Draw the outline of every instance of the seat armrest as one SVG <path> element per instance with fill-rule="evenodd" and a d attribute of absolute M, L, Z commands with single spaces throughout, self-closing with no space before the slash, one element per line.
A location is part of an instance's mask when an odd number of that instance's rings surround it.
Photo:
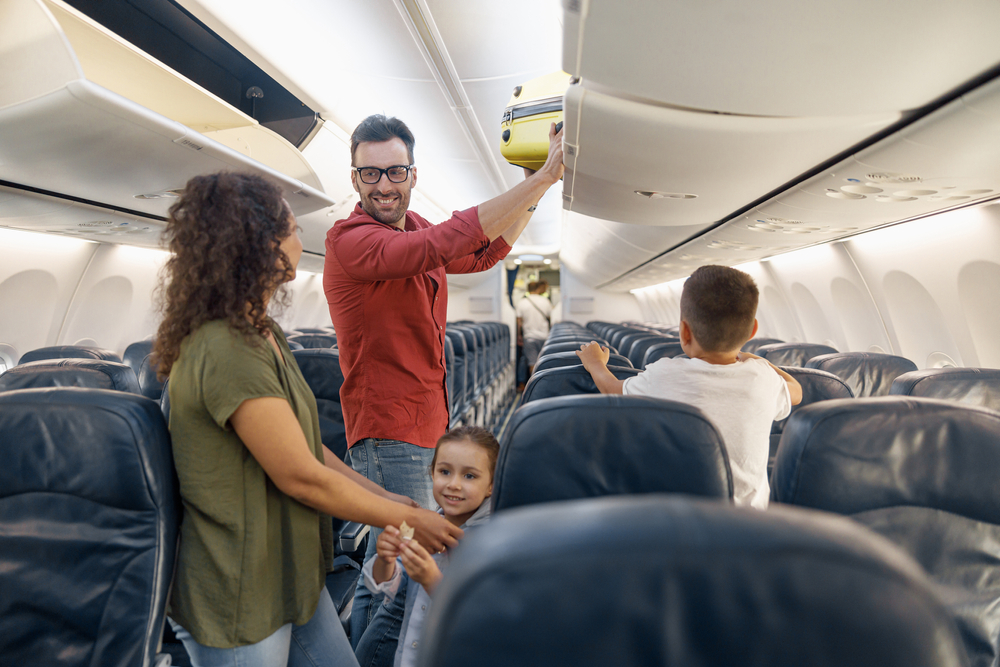
<path fill-rule="evenodd" d="M 368 533 L 370 529 L 368 525 L 355 522 L 346 522 L 339 534 L 340 544 L 342 552 L 347 553 L 352 553 L 359 548 L 363 539 Z"/>

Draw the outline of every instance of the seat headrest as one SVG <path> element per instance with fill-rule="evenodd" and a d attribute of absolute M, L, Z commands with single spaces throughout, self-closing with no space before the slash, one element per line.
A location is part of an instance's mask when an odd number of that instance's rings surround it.
<path fill-rule="evenodd" d="M 180 508 L 169 435 L 156 404 L 145 397 L 115 391 L 75 388 L 21 390 L 0 394 L 0 440 L 3 444 L 4 465 L 0 467 L 0 588 L 0 652 L 10 664 L 62 664 L 66 656 L 85 656 L 84 663 L 105 665 L 152 664 L 163 625 L 163 615 L 174 563 Z"/>
<path fill-rule="evenodd" d="M 295 342 L 303 346 L 304 349 L 327 349 L 334 348 L 337 344 L 337 339 L 335 335 L 329 334 L 304 334 L 294 334 L 287 337 L 287 341 L 291 342 Z"/>
<path fill-rule="evenodd" d="M 582 364 L 580 358 L 574 350 L 567 352 L 559 352 L 545 355 L 539 358 L 534 368 L 536 372 L 550 368 L 562 367 Z M 617 354 L 611 354 L 609 358 L 608 365 L 628 368 L 633 366 L 627 358 Z"/>
<path fill-rule="evenodd" d="M 504 434 L 494 478 L 493 509 L 498 510 L 529 504 L 608 495 L 668 492 L 732 499 L 733 490 L 728 457 L 718 430 L 698 408 L 677 402 L 638 396 L 586 395 L 539 399 L 517 410 Z"/>
<path fill-rule="evenodd" d="M 899 506 L 928 507 L 1000 525 L 1000 496 L 997 492 L 997 472 L 1000 468 L 1000 413 L 932 399 L 891 396 L 874 398 L 830 401 L 807 406 L 796 412 L 785 425 L 771 481 L 772 500 L 846 514 Z"/>
<path fill-rule="evenodd" d="M 1000 369 L 980 368 L 941 368 L 913 371 L 902 374 L 895 379 L 889 394 L 917 396 L 958 402 L 1000 411 Z"/>
<path fill-rule="evenodd" d="M 539 353 L 539 357 L 554 353 L 567 352 L 574 352 L 580 349 L 583 344 L 591 341 L 549 342 L 545 343 Z M 619 354 L 619 352 L 615 347 L 608 345 L 604 345 L 612 354 Z"/>
<path fill-rule="evenodd" d="M 664 340 L 664 342 L 653 344 L 644 351 L 641 367 L 643 368 L 656 361 L 663 358 L 674 358 L 683 354 L 683 349 L 679 341 Z"/>
<path fill-rule="evenodd" d="M 441 667 L 527 665 L 715 667 L 719 665 L 808 665 L 812 667 L 924 667 L 969 664 L 958 633 L 919 566 L 888 542 L 845 518 L 793 508 L 772 508 L 766 512 L 684 497 L 645 496 L 593 499 L 527 507 L 500 513 L 489 523 L 468 534 L 454 554 L 423 629 L 422 663 Z"/>
<path fill-rule="evenodd" d="M 339 351 L 327 348 L 295 350 L 292 353 L 306 381 L 316 398 L 340 402 L 340 390 L 344 380 L 344 376 L 340 366 L 339 357 Z"/>
<path fill-rule="evenodd" d="M 841 378 L 850 386 L 855 397 L 884 396 L 889 394 L 890 387 L 897 376 L 907 372 L 917 370 L 917 366 L 911 361 L 903 357 L 886 354 L 866 352 L 843 352 L 816 356 L 806 361 L 806 367 L 827 371 Z"/>
<path fill-rule="evenodd" d="M 21 364 L 39 360 L 73 358 L 95 359 L 122 363 L 121 357 L 115 352 L 98 348 L 70 345 L 64 345 L 39 348 L 26 353 L 18 360 Z"/>
<path fill-rule="evenodd" d="M 789 366 L 804 367 L 807 361 L 813 357 L 821 355 L 836 353 L 836 349 L 826 345 L 803 343 L 782 343 L 761 346 L 754 352 L 776 366 Z"/>
<path fill-rule="evenodd" d="M 522 395 L 521 405 L 543 398 L 582 394 L 596 394 L 600 393 L 591 376 L 582 365 L 551 368 L 534 373 L 529 380 Z M 613 366 L 608 366 L 609 371 L 618 379 L 625 379 L 639 374 L 638 369 Z"/>
<path fill-rule="evenodd" d="M 19 364 L 0 375 L 0 392 L 21 389 L 53 387 L 78 387 L 113 390 L 138 394 L 142 393 L 135 373 L 129 366 L 117 362 L 86 358 L 51 358 Z"/>
<path fill-rule="evenodd" d="M 144 340 L 130 344 L 126 349 L 122 358 L 124 363 L 133 369 L 138 376 L 140 367 L 146 357 L 152 353 L 152 349 L 154 344 L 154 340 Z"/>
<path fill-rule="evenodd" d="M 800 403 L 791 407 L 791 414 L 808 405 L 821 401 L 837 399 L 848 399 L 854 397 L 850 388 L 842 379 L 828 372 L 811 368 L 789 367 L 782 367 L 781 369 L 795 378 L 799 383 L 802 389 L 802 399 Z M 788 419 L 775 421 L 772 426 L 772 434 L 781 433 Z"/>
<path fill-rule="evenodd" d="M 742 346 L 741 351 L 746 352 L 753 353 L 761 347 L 765 345 L 784 343 L 786 341 L 774 338 L 753 338 L 748 341 Z"/>

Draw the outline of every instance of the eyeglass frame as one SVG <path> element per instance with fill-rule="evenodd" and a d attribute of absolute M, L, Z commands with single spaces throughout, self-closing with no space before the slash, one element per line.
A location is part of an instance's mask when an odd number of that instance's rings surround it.
<path fill-rule="evenodd" d="M 368 185 L 377 185 L 381 180 L 383 176 L 391 183 L 404 183 L 409 179 L 410 170 L 416 166 L 412 163 L 408 165 L 392 165 L 384 169 L 372 166 L 358 167 L 352 168 L 358 173 L 358 177 L 361 182 Z M 406 171 L 406 175 L 402 181 L 396 181 L 392 180 L 388 173 L 389 169 L 404 168 Z M 380 172 L 377 180 L 370 183 L 366 182 L 361 174 L 362 170 L 370 170 L 377 170 Z"/>

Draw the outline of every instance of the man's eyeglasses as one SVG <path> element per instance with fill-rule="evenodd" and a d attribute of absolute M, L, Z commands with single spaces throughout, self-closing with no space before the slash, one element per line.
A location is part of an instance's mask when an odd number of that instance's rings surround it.
<path fill-rule="evenodd" d="M 367 167 L 355 168 L 362 182 L 366 184 L 376 184 L 380 181 L 383 174 L 385 174 L 389 181 L 395 183 L 402 183 L 406 181 L 409 175 L 409 171 L 414 165 L 395 165 L 384 169 L 375 167 Z"/>

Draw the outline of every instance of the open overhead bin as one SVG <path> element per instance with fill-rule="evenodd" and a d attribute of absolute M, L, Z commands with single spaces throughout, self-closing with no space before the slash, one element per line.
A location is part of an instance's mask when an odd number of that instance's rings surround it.
<path fill-rule="evenodd" d="M 301 153 L 291 144 L 199 86 L 155 60 L 59 0 L 5 0 L 0 6 L 0 52 L 4 66 L 0 73 L 0 178 L 9 193 L 17 191 L 70 199 L 154 221 L 164 217 L 177 191 L 194 175 L 228 169 L 263 173 L 278 182 L 297 217 L 335 204 L 322 190 L 319 180 Z M 135 233 L 127 242 L 139 245 L 157 245 L 161 226 L 153 224 L 146 235 Z M 34 227 L 27 218 L 6 218 L 0 212 L 0 225 Z"/>

